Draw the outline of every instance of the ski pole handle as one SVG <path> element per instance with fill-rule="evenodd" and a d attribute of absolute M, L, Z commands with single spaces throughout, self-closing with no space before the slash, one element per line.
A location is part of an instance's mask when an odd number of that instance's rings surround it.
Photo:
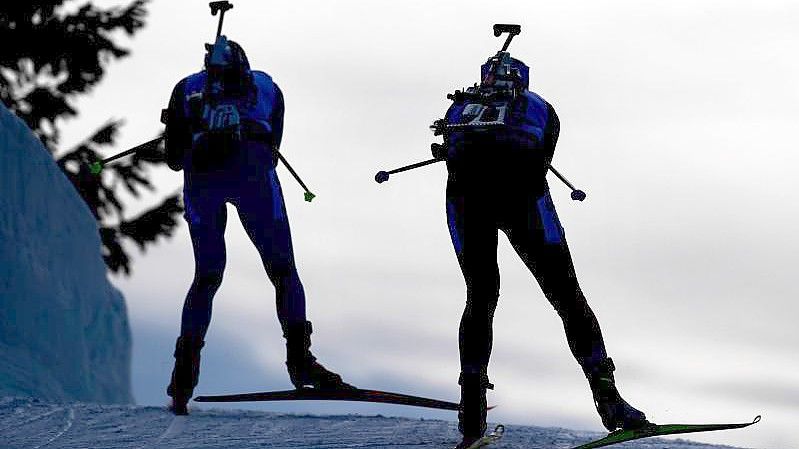
<path fill-rule="evenodd" d="M 305 201 L 310 202 L 314 199 L 316 195 L 311 192 L 296 172 L 281 153 L 276 149 L 274 150 L 279 159 L 286 167 L 295 179 L 305 191 L 304 197 Z"/>

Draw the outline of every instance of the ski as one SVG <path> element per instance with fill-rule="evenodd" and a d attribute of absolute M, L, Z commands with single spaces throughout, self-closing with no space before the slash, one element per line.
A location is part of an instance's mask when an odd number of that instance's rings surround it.
<path fill-rule="evenodd" d="M 456 403 L 397 393 L 383 391 L 352 388 L 353 389 L 322 389 L 304 388 L 292 390 L 208 396 L 198 396 L 194 400 L 198 402 L 231 402 L 264 401 L 316 400 L 333 400 L 386 403 L 449 410 L 458 410 L 460 404 Z"/>
<path fill-rule="evenodd" d="M 505 429 L 504 426 L 500 424 L 495 427 L 494 431 L 490 434 L 482 437 L 467 447 L 466 449 L 476 449 L 484 447 L 497 441 L 502 438 Z"/>
<path fill-rule="evenodd" d="M 665 424 L 661 425 L 653 424 L 648 425 L 639 429 L 631 430 L 617 430 L 602 438 L 573 448 L 571 449 L 590 449 L 597 448 L 632 440 L 657 436 L 688 433 L 713 431 L 748 427 L 760 421 L 762 416 L 757 415 L 752 422 L 744 423 L 716 424 Z"/>

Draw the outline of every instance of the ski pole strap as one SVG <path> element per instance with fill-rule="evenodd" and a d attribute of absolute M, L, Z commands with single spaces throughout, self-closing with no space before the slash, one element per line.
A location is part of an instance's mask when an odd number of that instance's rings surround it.
<path fill-rule="evenodd" d="M 286 167 L 295 179 L 305 191 L 304 197 L 306 202 L 311 202 L 315 195 L 308 188 L 296 172 L 281 153 L 276 149 L 274 150 L 279 159 Z"/>

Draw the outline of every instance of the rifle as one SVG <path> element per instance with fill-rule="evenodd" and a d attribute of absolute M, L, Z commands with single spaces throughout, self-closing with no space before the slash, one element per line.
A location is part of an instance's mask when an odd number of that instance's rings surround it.
<path fill-rule="evenodd" d="M 100 173 L 105 165 L 113 161 L 136 153 L 143 150 L 153 149 L 160 141 L 164 139 L 164 134 L 154 139 L 102 160 L 93 162 L 89 166 L 91 173 L 96 175 Z M 214 1 L 209 3 L 212 15 L 215 16 L 221 11 L 218 24 L 214 48 L 219 47 L 220 39 L 225 12 L 234 7 L 229 1 Z M 167 109 L 161 110 L 161 122 L 166 125 L 167 113 Z"/>

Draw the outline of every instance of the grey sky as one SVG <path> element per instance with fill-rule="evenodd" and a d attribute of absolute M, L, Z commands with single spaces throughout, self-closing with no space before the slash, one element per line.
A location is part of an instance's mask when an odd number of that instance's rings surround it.
<path fill-rule="evenodd" d="M 315 326 L 314 347 L 321 360 L 358 385 L 457 398 L 457 326 L 466 290 L 449 242 L 443 211 L 444 166 L 436 165 L 399 175 L 381 186 L 373 183 L 374 172 L 427 158 L 433 138 L 426 126 L 447 109 L 446 92 L 477 82 L 479 65 L 502 44 L 490 33 L 493 22 L 521 23 L 523 33 L 511 44 L 511 53 L 531 65 L 532 87 L 557 109 L 563 128 L 553 164 L 589 195 L 585 203 L 570 202 L 566 188 L 550 175 L 553 197 L 568 237 L 581 284 L 601 322 L 623 394 L 656 422 L 743 421 L 763 413 L 763 421 L 752 429 L 694 436 L 699 441 L 774 449 L 799 445 L 794 428 L 799 419 L 797 296 L 792 270 L 797 252 L 796 122 L 799 117 L 798 3 L 785 1 L 598 2 L 448 1 L 237 1 L 225 20 L 226 34 L 243 45 L 255 67 L 271 73 L 286 95 L 285 155 L 319 196 L 309 205 L 285 169 L 279 168 L 290 215 L 300 273 L 308 294 L 308 309 Z M 497 388 L 488 401 L 499 405 L 489 420 L 601 430 L 586 383 L 568 351 L 559 320 L 503 237 L 499 246 L 502 287 L 490 374 Z M 82 115 L 65 130 L 65 142 L 75 141 L 110 116 L 127 118 L 118 150 L 151 138 L 159 131 L 158 116 L 177 80 L 201 67 L 204 43 L 212 39 L 216 22 L 204 1 L 154 1 L 147 28 L 129 43 L 134 55 L 110 67 L 105 82 L 78 104 Z M 289 387 L 271 287 L 234 213 L 228 223 L 228 272 L 217 298 L 200 387 L 202 393 Z M 132 279 L 114 279 L 126 295 L 139 347 L 134 361 L 137 398 L 143 403 L 161 402 L 182 301 L 194 268 L 185 225 L 174 238 L 137 259 Z M 384 413 L 455 418 L 426 411 L 344 404 L 298 404 L 292 410 Z M 180 187 L 182 176 L 164 169 L 154 176 L 163 193 Z"/>

